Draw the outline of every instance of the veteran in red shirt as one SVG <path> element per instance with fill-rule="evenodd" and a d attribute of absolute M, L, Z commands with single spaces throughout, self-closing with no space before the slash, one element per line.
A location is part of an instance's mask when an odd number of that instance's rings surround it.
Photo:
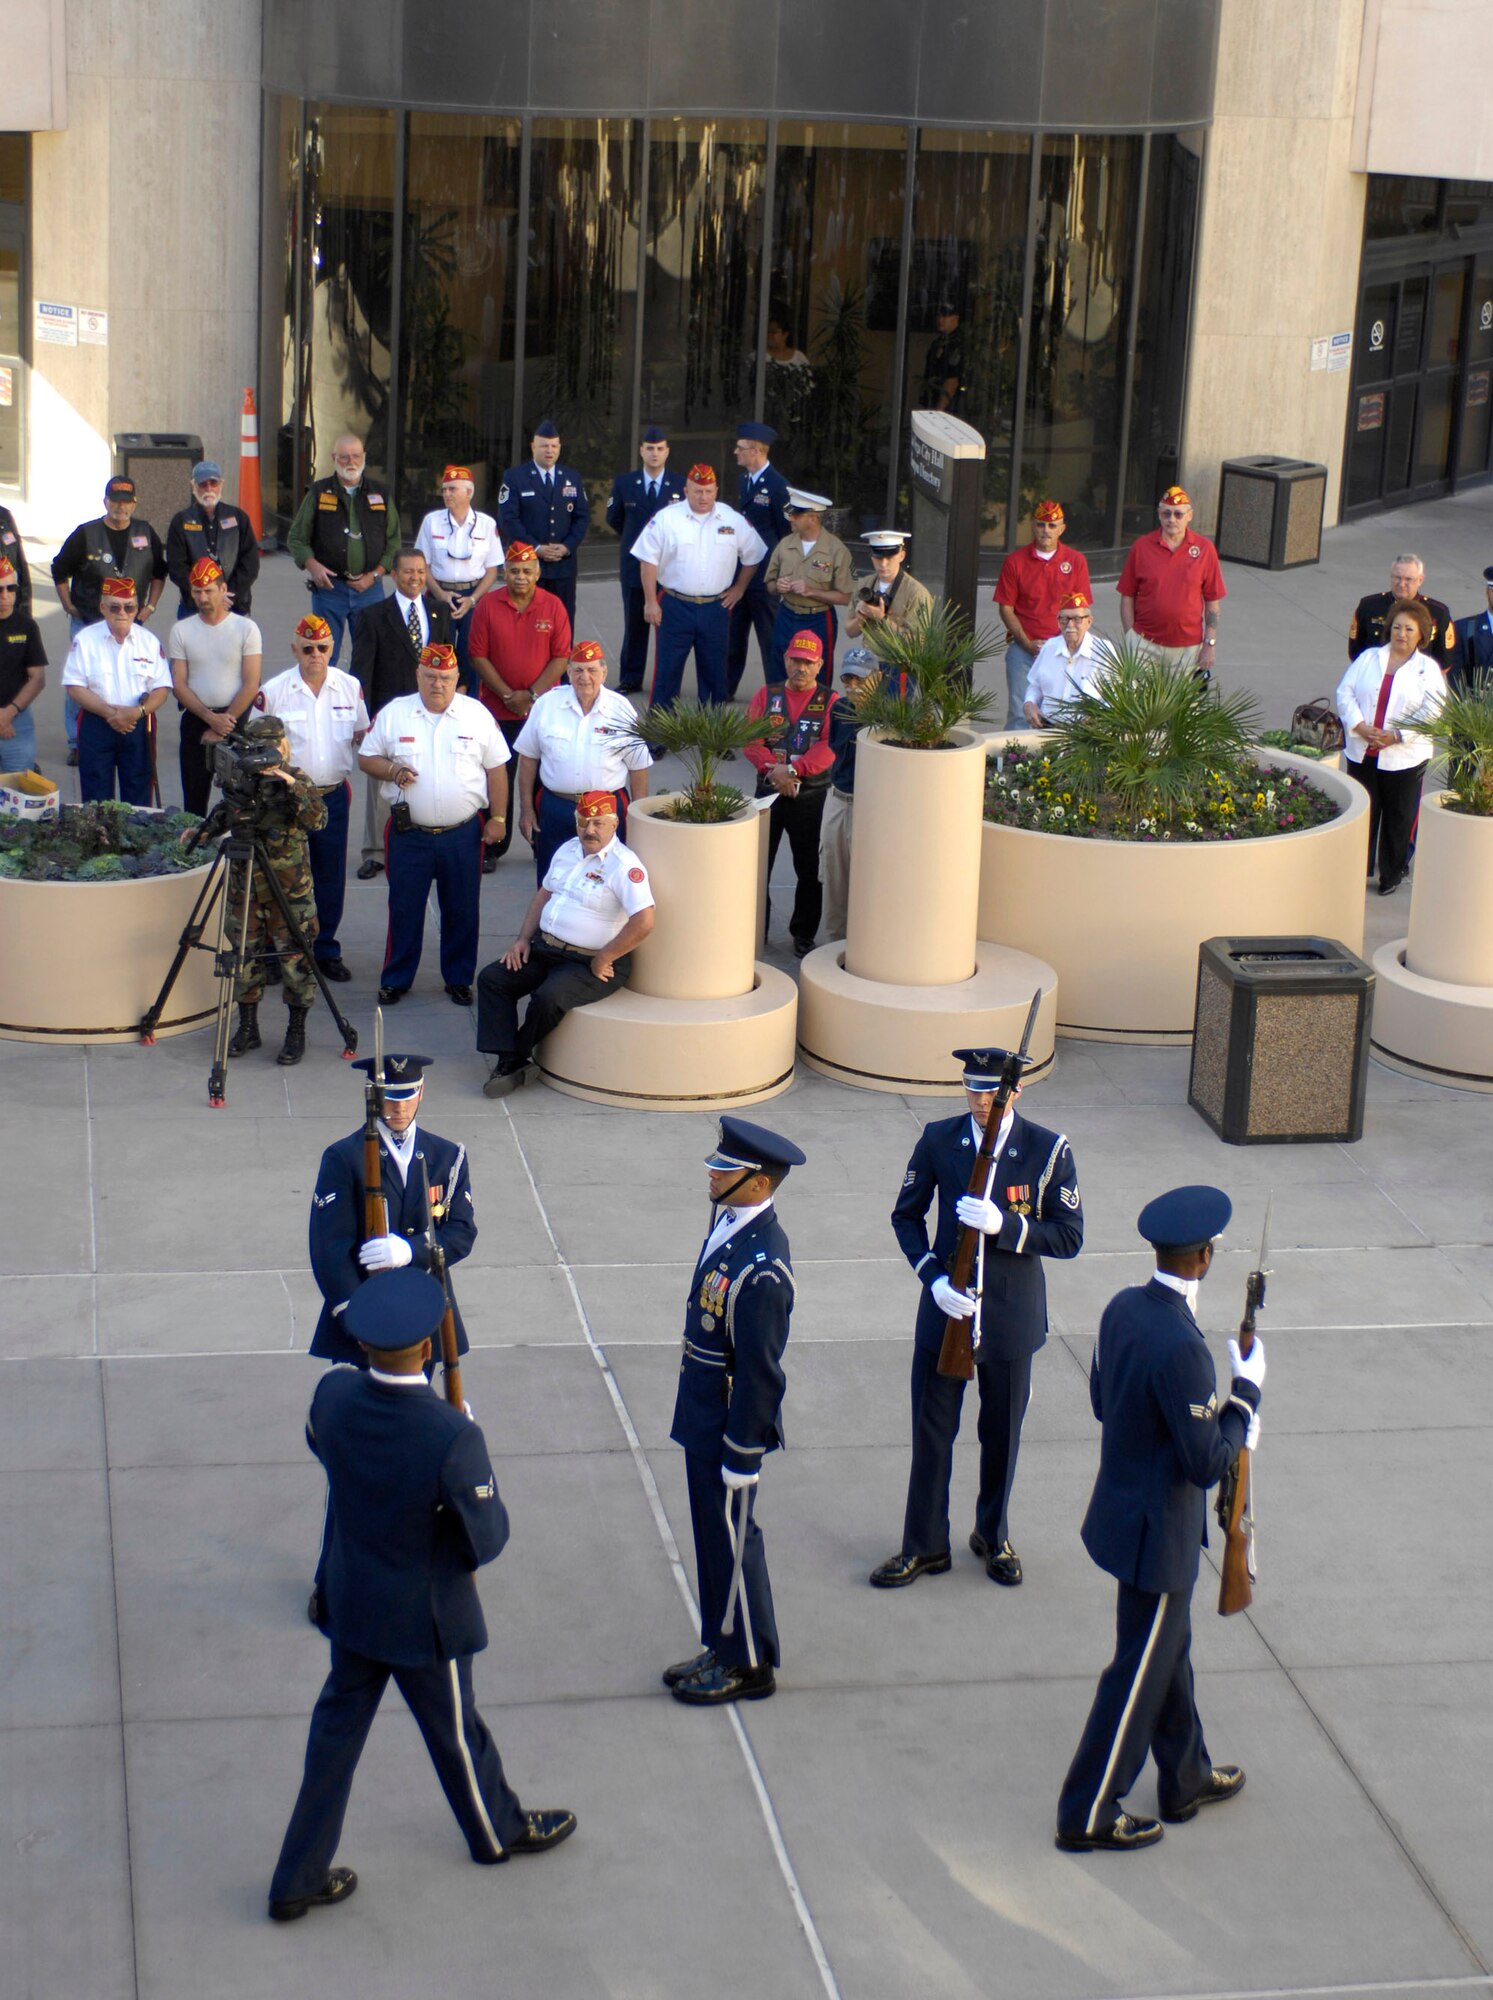
<path fill-rule="evenodd" d="M 535 548 L 521 541 L 512 541 L 504 554 L 504 583 L 483 596 L 472 613 L 469 655 L 478 678 L 477 695 L 493 716 L 511 750 L 535 700 L 563 680 L 573 645 L 570 619 L 558 596 L 538 586 L 541 564 Z M 510 823 L 499 846 L 485 850 L 483 871 L 491 873 L 510 844 L 514 814 L 510 814 Z"/>
<path fill-rule="evenodd" d="M 1033 511 L 1033 542 L 1012 551 L 1004 560 L 993 594 L 1007 636 L 1006 661 L 1008 699 L 1005 728 L 1023 728 L 1025 693 L 1031 665 L 1044 643 L 1058 635 L 1058 607 L 1074 591 L 1093 597 L 1086 557 L 1062 541 L 1066 518 L 1060 501 L 1045 498 Z"/>
<path fill-rule="evenodd" d="M 819 837 L 834 755 L 828 740 L 828 720 L 838 696 L 817 681 L 824 664 L 824 645 L 818 634 L 803 628 L 791 637 L 785 651 L 786 684 L 765 685 L 753 695 L 747 710 L 749 718 L 771 717 L 776 725 L 771 737 L 746 745 L 745 754 L 757 772 L 756 798 L 771 801 L 768 858 L 769 878 L 784 834 L 788 837 L 796 878 L 796 892 L 789 925 L 795 955 L 802 959 L 813 947 L 823 912 L 823 891 L 819 865 Z M 769 899 L 766 923 L 770 929 L 771 908 Z"/>
<path fill-rule="evenodd" d="M 1175 484 L 1167 489 L 1157 506 L 1158 528 L 1134 542 L 1119 581 L 1122 627 L 1147 655 L 1170 665 L 1190 664 L 1198 674 L 1207 676 L 1215 665 L 1219 606 L 1226 593 L 1215 545 L 1192 529 L 1192 504 L 1184 489 Z"/>

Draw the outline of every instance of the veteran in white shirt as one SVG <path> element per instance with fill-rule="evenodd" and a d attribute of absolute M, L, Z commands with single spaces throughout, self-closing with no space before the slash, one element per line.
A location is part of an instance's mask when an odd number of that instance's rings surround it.
<path fill-rule="evenodd" d="M 496 584 L 503 561 L 503 547 L 495 518 L 472 506 L 475 487 L 471 469 L 451 463 L 444 468 L 441 485 L 444 506 L 424 516 L 413 545 L 426 557 L 430 587 L 437 600 L 449 609 L 463 688 L 474 690 L 473 672 L 467 663 L 472 607 Z"/>
<path fill-rule="evenodd" d="M 101 587 L 102 620 L 83 629 L 72 643 L 61 678 L 80 712 L 78 764 L 82 801 L 113 799 L 117 778 L 119 798 L 129 804 L 149 806 L 154 782 L 150 721 L 171 687 L 171 675 L 158 639 L 136 621 L 138 605 L 134 580 L 125 576 L 107 576 Z"/>
<path fill-rule="evenodd" d="M 1060 632 L 1038 648 L 1028 673 L 1024 698 L 1024 714 L 1027 722 L 1038 729 L 1059 722 L 1078 697 L 1092 694 L 1101 675 L 1115 666 L 1115 656 L 1107 639 L 1093 635 L 1091 603 L 1085 593 L 1072 593 L 1063 599 L 1056 614 Z"/>
<path fill-rule="evenodd" d="M 586 792 L 605 791 L 636 801 L 646 796 L 652 755 L 634 734 L 635 712 L 625 697 L 606 687 L 607 663 L 600 642 L 587 640 L 572 649 L 564 683 L 545 692 L 533 705 L 514 743 L 518 759 L 519 830 L 534 848 L 537 880 L 542 883 L 558 847 L 574 837 L 573 809 L 577 799 Z"/>
<path fill-rule="evenodd" d="M 701 703 L 726 701 L 726 665 L 731 616 L 769 550 L 744 515 L 719 502 L 717 475 L 711 466 L 699 462 L 687 473 L 684 499 L 660 509 L 648 523 L 630 551 L 639 561 L 647 622 L 658 628 L 651 703 L 668 707 L 679 697 L 686 659 L 694 652 L 697 689 Z"/>

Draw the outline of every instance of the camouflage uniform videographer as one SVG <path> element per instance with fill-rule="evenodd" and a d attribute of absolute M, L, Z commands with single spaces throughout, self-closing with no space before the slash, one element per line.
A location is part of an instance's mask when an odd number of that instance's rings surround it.
<path fill-rule="evenodd" d="M 233 831 L 254 834 L 308 945 L 316 937 L 317 924 L 307 835 L 325 826 L 328 807 L 310 777 L 288 762 L 288 744 L 283 723 L 276 717 L 262 716 L 247 724 L 241 733 L 245 748 L 279 745 L 283 759 L 257 772 L 251 800 L 219 805 Z M 263 988 L 262 956 L 278 958 L 288 1011 L 287 1031 L 276 1061 L 285 1067 L 299 1063 L 305 1051 L 305 1023 L 317 989 L 306 955 L 292 937 L 269 883 L 257 870 L 252 875 L 244 967 L 234 984 L 239 1024 L 227 1052 L 236 1058 L 262 1046 L 256 1012 Z M 236 937 L 243 918 L 242 892 L 230 894 L 226 921 L 228 937 Z"/>

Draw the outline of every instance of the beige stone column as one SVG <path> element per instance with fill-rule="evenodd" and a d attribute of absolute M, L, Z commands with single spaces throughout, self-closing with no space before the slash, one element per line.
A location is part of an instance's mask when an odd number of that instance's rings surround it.
<path fill-rule="evenodd" d="M 1421 802 L 1405 961 L 1408 968 L 1420 977 L 1459 986 L 1493 988 L 1493 820 L 1450 811 L 1429 791 Z"/>
<path fill-rule="evenodd" d="M 627 843 L 647 868 L 656 902 L 655 930 L 637 952 L 632 978 L 633 992 L 660 998 L 710 1000 L 734 997 L 752 989 L 758 921 L 755 900 L 758 877 L 760 832 L 757 812 L 747 807 L 731 821 L 711 826 L 676 822 L 664 816 L 675 795 L 666 794 L 639 802 L 629 812 Z"/>
<path fill-rule="evenodd" d="M 969 979 L 974 972 L 980 862 L 980 831 L 985 765 L 983 740 L 963 729 L 949 748 L 911 750 L 865 735 L 857 748 L 855 837 L 852 845 L 845 970 L 855 978 L 905 985 L 946 985 Z"/>

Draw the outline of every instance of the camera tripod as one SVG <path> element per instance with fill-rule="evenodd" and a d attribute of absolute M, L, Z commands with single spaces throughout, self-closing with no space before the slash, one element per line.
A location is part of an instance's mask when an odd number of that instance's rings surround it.
<path fill-rule="evenodd" d="M 218 989 L 213 1060 L 208 1086 L 209 1108 L 222 1108 L 226 1101 L 226 1066 L 230 1021 L 237 981 L 249 963 L 248 935 L 256 877 L 267 883 L 294 946 L 302 955 L 343 1038 L 343 1058 L 350 1061 L 357 1051 L 358 1035 L 340 1009 L 257 835 L 229 830 L 220 836 L 213 862 L 178 942 L 176 953 L 159 993 L 140 1022 L 140 1041 L 147 1046 L 155 1045 L 155 1031 L 190 950 L 214 950 Z M 222 906 L 217 947 L 203 943 L 203 935 L 221 899 Z M 240 914 L 233 934 L 229 935 L 230 913 L 236 908 Z M 273 956 L 283 960 L 290 953 L 255 953 L 255 957 Z"/>

